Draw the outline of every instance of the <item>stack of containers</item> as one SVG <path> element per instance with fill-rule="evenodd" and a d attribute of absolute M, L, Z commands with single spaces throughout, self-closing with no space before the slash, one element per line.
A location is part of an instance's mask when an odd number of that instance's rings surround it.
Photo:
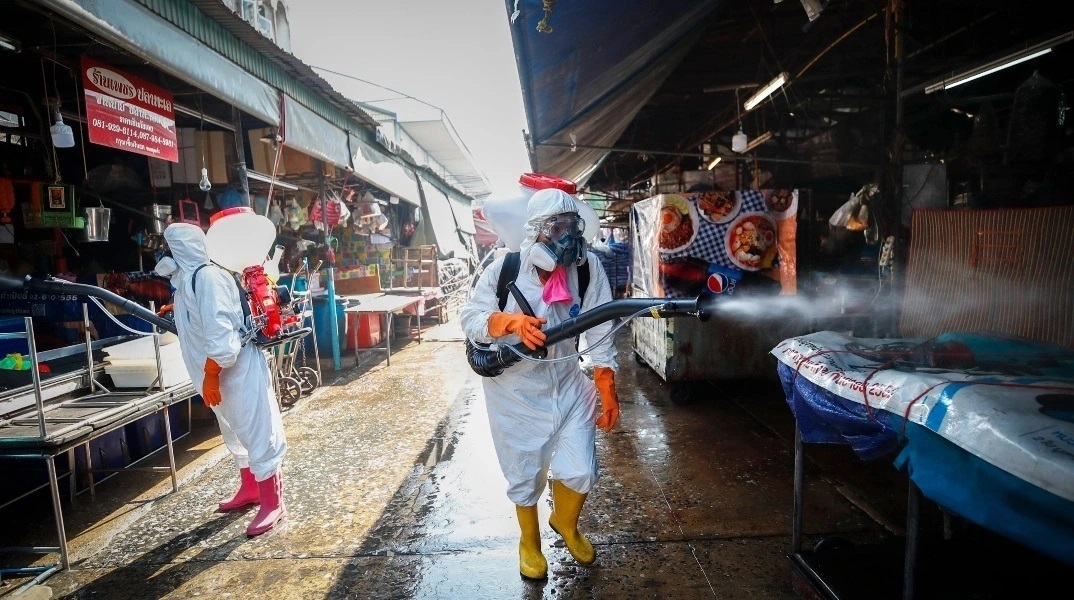
<path fill-rule="evenodd" d="M 117 388 L 148 388 L 157 377 L 157 366 L 152 337 L 145 336 L 134 340 L 113 345 L 102 349 L 106 356 L 105 373 L 109 375 Z M 160 356 L 164 388 L 188 382 L 190 377 L 182 358 L 177 336 L 171 333 L 165 333 L 160 336 Z"/>

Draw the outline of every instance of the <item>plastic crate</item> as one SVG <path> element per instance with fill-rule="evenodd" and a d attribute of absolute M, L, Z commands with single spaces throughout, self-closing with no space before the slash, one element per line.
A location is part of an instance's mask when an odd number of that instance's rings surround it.
<path fill-rule="evenodd" d="M 125 432 L 131 460 L 138 460 L 159 449 L 166 445 L 166 433 L 164 423 L 164 412 L 162 411 L 141 418 L 125 426 Z M 169 418 L 173 440 L 186 431 L 186 427 L 181 424 L 185 421 L 186 408 L 181 402 L 169 407 Z"/>

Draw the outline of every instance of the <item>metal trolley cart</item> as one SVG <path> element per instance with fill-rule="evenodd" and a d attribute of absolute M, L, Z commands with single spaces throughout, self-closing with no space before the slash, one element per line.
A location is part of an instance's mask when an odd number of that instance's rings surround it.
<path fill-rule="evenodd" d="M 312 292 L 308 289 L 296 290 L 297 277 L 292 280 L 288 290 L 295 313 L 302 316 L 303 328 L 294 336 L 289 336 L 274 343 L 262 347 L 272 367 L 274 388 L 280 407 L 294 405 L 304 394 L 308 394 L 321 385 L 322 379 L 316 335 L 310 337 L 312 345 L 312 357 L 307 352 L 306 337 L 315 330 L 314 315 L 312 308 Z M 304 271 L 307 282 L 309 277 L 308 265 Z"/>
<path fill-rule="evenodd" d="M 169 471 L 174 492 L 179 488 L 172 442 L 190 433 L 191 398 L 196 394 L 189 380 L 165 387 L 159 341 L 154 335 L 157 377 L 145 390 L 112 391 L 97 380 L 106 371 L 102 363 L 95 361 L 94 352 L 124 339 L 128 336 L 91 341 L 87 306 L 83 304 L 83 318 L 86 331 L 84 344 L 39 353 L 35 343 L 32 318 L 25 318 L 25 331 L 0 334 L 4 338 L 25 339 L 28 347 L 30 383 L 0 390 L 0 459 L 10 462 L 43 461 L 47 470 L 47 482 L 24 489 L 15 489 L 16 497 L 5 499 L 0 510 L 47 487 L 50 492 L 55 521 L 57 545 L 0 548 L 3 554 L 59 554 L 59 562 L 42 566 L 0 567 L 0 575 L 36 576 L 28 585 L 42 581 L 58 570 L 69 568 L 70 562 L 64 524 L 61 482 L 65 482 L 67 494 L 73 499 L 76 494 L 87 491 L 95 497 L 95 483 L 100 483 L 99 473 L 109 476 L 124 470 Z M 100 442 L 110 436 L 123 434 L 126 428 L 158 413 L 163 413 L 162 444 L 132 462 L 114 460 L 100 449 Z M 177 437 L 173 435 L 173 405 L 186 401 L 186 431 Z M 137 465 L 162 450 L 167 450 L 168 466 L 154 467 Z M 38 370 L 42 362 L 66 365 L 44 377 Z M 76 358 L 83 351 L 86 362 L 78 368 Z"/>
<path fill-rule="evenodd" d="M 318 369 L 308 366 L 304 340 L 312 333 L 313 328 L 304 328 L 299 335 L 262 347 L 269 355 L 273 371 L 274 386 L 278 401 L 283 407 L 292 405 L 304 395 L 310 393 L 321 384 L 321 375 Z M 314 363 L 317 364 L 316 355 L 318 350 L 314 346 Z M 314 344 L 317 336 L 313 336 Z"/>

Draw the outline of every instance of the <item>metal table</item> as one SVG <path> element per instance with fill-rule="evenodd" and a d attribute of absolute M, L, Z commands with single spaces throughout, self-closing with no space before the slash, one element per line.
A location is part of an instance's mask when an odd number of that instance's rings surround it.
<path fill-rule="evenodd" d="M 359 348 L 358 341 L 358 333 L 359 327 L 354 327 L 354 345 L 356 365 L 361 363 L 361 352 L 383 350 L 386 354 L 387 365 L 390 366 L 393 315 L 402 314 L 412 307 L 417 311 L 417 307 L 424 299 L 420 296 L 399 296 L 387 294 L 359 302 L 356 306 L 351 306 L 344 309 L 344 313 L 371 314 L 378 315 L 382 322 L 382 327 L 385 332 L 383 348 L 378 345 L 371 348 Z M 421 331 L 420 316 L 416 314 L 411 326 L 411 333 L 416 335 L 417 341 L 421 343 Z"/>

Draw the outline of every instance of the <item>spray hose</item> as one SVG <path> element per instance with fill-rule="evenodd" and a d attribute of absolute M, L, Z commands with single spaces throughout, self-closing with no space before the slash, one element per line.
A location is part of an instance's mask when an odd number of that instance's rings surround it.
<path fill-rule="evenodd" d="M 504 345 L 493 348 L 483 348 L 466 339 L 466 354 L 469 365 L 477 374 L 486 377 L 495 377 L 527 355 L 544 355 L 548 346 L 576 336 L 585 331 L 610 320 L 623 317 L 649 316 L 655 318 L 669 318 L 693 316 L 704 322 L 711 316 L 716 295 L 705 292 L 694 299 L 634 298 L 617 300 L 606 303 L 575 317 L 566 320 L 544 331 L 546 337 L 544 346 L 531 350 L 520 342 L 512 346 Z"/>
<path fill-rule="evenodd" d="M 99 287 L 86 284 L 71 283 L 65 280 L 49 277 L 45 279 L 34 279 L 28 276 L 22 282 L 23 288 L 29 291 L 45 292 L 66 295 L 79 295 L 99 298 L 116 305 L 137 317 L 171 333 L 176 333 L 176 327 L 174 322 L 159 316 L 155 313 L 131 300 Z"/>
<path fill-rule="evenodd" d="M 36 280 L 28 276 L 22 282 L 22 286 L 25 290 L 52 293 L 64 295 L 78 295 L 99 298 L 116 305 L 137 317 L 171 333 L 177 333 L 175 321 L 160 316 L 131 300 L 99 287 L 91 285 L 74 283 L 51 277 Z M 311 327 L 302 327 L 291 330 L 286 330 L 272 338 L 266 338 L 258 329 L 252 340 L 256 346 L 265 347 L 299 339 L 312 332 Z M 103 306 L 94 301 L 103 310 Z"/>

